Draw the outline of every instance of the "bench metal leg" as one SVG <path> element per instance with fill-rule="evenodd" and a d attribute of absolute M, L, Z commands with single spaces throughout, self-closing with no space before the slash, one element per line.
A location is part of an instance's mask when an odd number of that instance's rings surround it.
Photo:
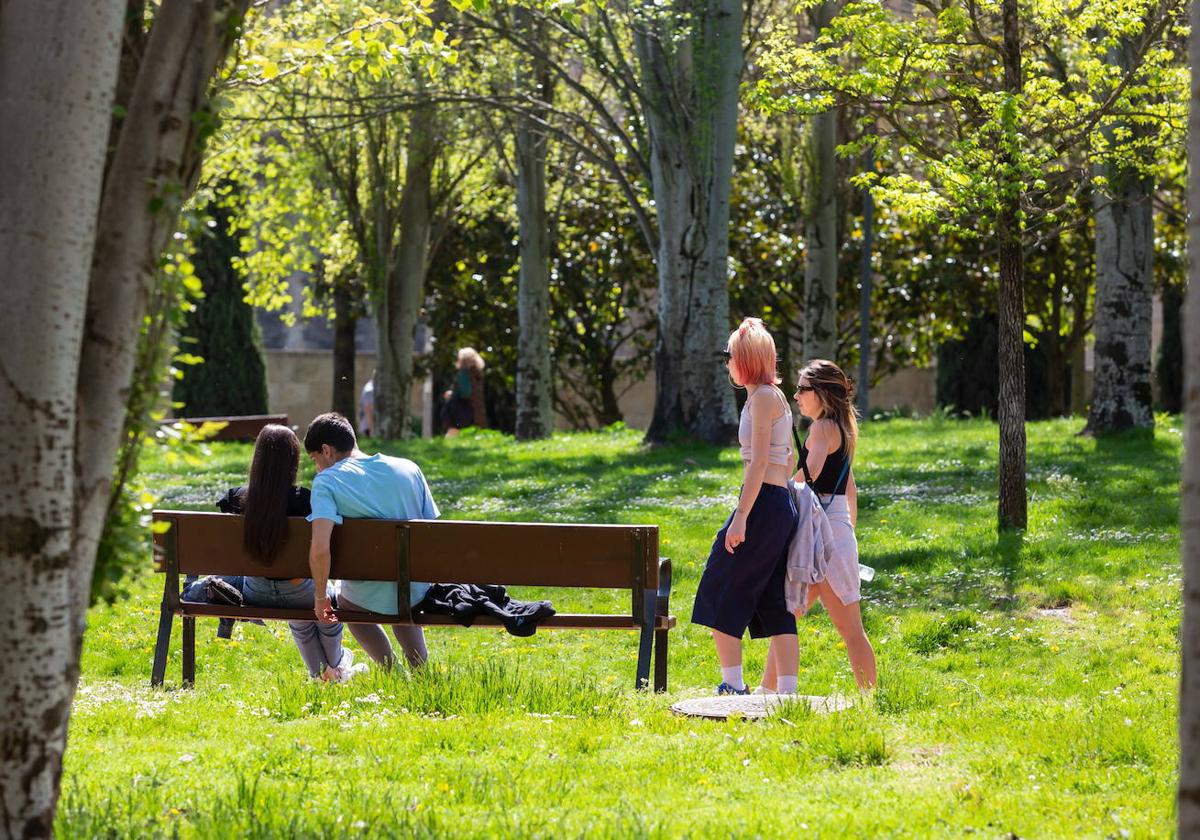
<path fill-rule="evenodd" d="M 640 633 L 636 688 L 641 691 L 650 687 L 650 670 L 655 617 L 655 601 L 656 593 L 649 591 L 644 594 L 642 619 L 643 623 Z"/>
<path fill-rule="evenodd" d="M 654 680 L 654 691 L 659 692 L 665 692 L 667 688 L 668 642 L 668 631 L 659 629 L 655 634 L 654 669 L 655 673 Z"/>
<path fill-rule="evenodd" d="M 183 626 L 182 641 L 182 675 L 183 687 L 193 687 L 195 680 L 195 617 L 184 617 L 182 621 Z"/>
<path fill-rule="evenodd" d="M 173 612 L 169 609 L 165 597 L 160 610 L 160 617 L 152 669 L 151 687 L 158 687 L 162 685 L 164 680 L 174 617 Z"/>
<path fill-rule="evenodd" d="M 635 689 L 644 690 L 649 687 L 653 631 L 652 627 L 643 627 L 640 633 L 639 651 Z"/>

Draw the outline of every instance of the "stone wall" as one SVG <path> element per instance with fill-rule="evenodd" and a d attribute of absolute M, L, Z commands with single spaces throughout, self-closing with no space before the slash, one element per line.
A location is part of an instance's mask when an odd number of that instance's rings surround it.
<path fill-rule="evenodd" d="M 331 410 L 333 366 L 333 353 L 327 350 L 297 350 L 269 349 L 264 351 L 268 393 L 268 405 L 270 413 L 287 413 L 290 424 L 299 428 L 301 433 L 314 416 Z M 375 367 L 376 357 L 374 353 L 358 352 L 356 356 L 356 393 L 360 393 Z M 410 402 L 410 412 L 428 421 L 425 409 L 425 381 L 416 381 L 413 387 Z"/>

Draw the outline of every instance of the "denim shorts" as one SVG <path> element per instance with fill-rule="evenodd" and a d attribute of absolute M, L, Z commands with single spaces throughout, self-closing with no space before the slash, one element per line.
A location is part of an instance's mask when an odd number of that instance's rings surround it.
<path fill-rule="evenodd" d="M 738 638 L 748 629 L 752 638 L 796 634 L 796 618 L 787 608 L 785 598 L 787 551 L 799 519 L 792 497 L 787 488 L 764 483 L 747 518 L 746 539 L 732 554 L 725 549 L 725 536 L 733 517 L 732 513 L 716 536 L 696 594 L 691 621 Z"/>

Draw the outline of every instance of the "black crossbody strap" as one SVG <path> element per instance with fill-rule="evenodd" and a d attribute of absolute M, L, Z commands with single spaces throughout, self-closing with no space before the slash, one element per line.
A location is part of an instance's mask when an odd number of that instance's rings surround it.
<path fill-rule="evenodd" d="M 794 425 L 792 427 L 793 438 L 795 442 L 797 458 L 800 466 L 804 474 L 806 483 L 812 486 L 812 479 L 808 471 L 806 460 L 800 457 L 800 453 L 803 445 L 799 437 L 798 431 Z"/>

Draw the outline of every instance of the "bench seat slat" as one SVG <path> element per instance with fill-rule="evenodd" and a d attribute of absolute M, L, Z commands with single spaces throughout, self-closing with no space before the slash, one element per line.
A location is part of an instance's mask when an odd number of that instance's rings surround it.
<path fill-rule="evenodd" d="M 254 618 L 266 620 L 312 620 L 314 614 L 310 610 L 258 607 L 241 607 L 182 601 L 180 615 L 199 617 Z M 629 615 L 557 614 L 538 623 L 538 628 L 597 628 L 634 629 L 638 628 Z M 338 611 L 339 618 L 345 623 L 386 623 L 387 616 L 357 611 L 344 611 Z M 461 626 L 453 617 L 442 615 L 422 615 L 415 622 L 420 625 Z M 481 616 L 474 619 L 473 626 L 502 626 L 501 620 L 488 616 Z M 674 616 L 658 617 L 655 629 L 671 629 L 677 624 Z"/>

